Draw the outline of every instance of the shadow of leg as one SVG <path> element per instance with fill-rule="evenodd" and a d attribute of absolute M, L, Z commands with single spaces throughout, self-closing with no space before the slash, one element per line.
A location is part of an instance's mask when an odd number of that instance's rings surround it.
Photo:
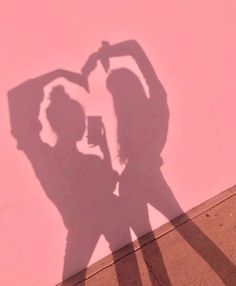
<path fill-rule="evenodd" d="M 147 267 L 149 272 L 149 276 L 152 283 L 152 285 L 156 285 L 160 286 L 161 285 L 170 286 L 172 285 L 166 268 L 160 248 L 157 241 L 154 236 L 153 232 L 148 233 L 149 240 L 153 242 L 148 244 L 140 249 L 142 249 L 143 258 Z M 140 241 L 140 245 L 142 245 L 142 237 L 138 240 Z"/>
<path fill-rule="evenodd" d="M 138 263 L 134 249 L 133 244 L 131 243 L 125 246 L 125 247 L 119 250 L 115 251 L 113 251 L 113 246 L 111 242 L 110 244 L 110 248 L 112 252 L 114 264 L 115 267 L 118 284 L 120 286 L 127 286 L 131 285 L 138 286 L 143 286 L 139 268 Z M 129 230 L 129 228 L 127 228 L 127 230 L 126 234 L 122 235 L 123 238 L 126 237 L 125 241 L 129 241 L 131 242 L 131 238 Z"/>
<path fill-rule="evenodd" d="M 84 286 L 86 283 L 85 278 L 86 280 L 86 269 L 97 243 L 99 236 L 92 233 L 87 233 L 85 232 L 80 236 L 69 233 L 68 234 L 66 249 L 64 262 L 63 275 L 63 283 L 58 285 L 62 286 L 68 286 L 77 285 Z M 78 273 L 79 268 L 83 270 Z"/>
<path fill-rule="evenodd" d="M 181 235 L 198 254 L 207 262 L 223 282 L 227 286 L 231 286 L 235 285 L 236 277 L 236 267 L 215 243 L 208 238 L 199 228 L 192 220 L 190 220 L 188 216 L 184 214 L 183 216 L 188 222 L 184 227 L 180 226 L 176 229 Z M 176 227 L 175 221 L 170 222 Z"/>
<path fill-rule="evenodd" d="M 236 277 L 236 267 L 217 245 L 204 234 L 200 228 L 185 214 L 183 214 L 183 211 L 170 190 L 166 188 L 165 191 L 165 203 L 155 207 L 164 215 L 170 220 L 170 222 L 176 229 L 179 233 L 198 254 L 204 259 L 219 277 L 223 281 L 224 285 L 229 286 L 235 285 Z M 181 218 L 184 221 L 188 221 L 188 223 L 183 225 L 182 226 L 178 224 L 176 219 L 173 220 L 173 213 L 182 213 Z"/>

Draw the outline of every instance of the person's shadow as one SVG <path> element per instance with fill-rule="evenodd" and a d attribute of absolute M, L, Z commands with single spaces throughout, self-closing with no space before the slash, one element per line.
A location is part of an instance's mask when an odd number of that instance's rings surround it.
<path fill-rule="evenodd" d="M 58 137 L 56 145 L 52 147 L 41 141 L 39 134 L 41 129 L 41 124 L 38 118 L 40 105 L 44 96 L 43 90 L 46 85 L 58 77 L 64 77 L 79 84 L 84 85 L 84 80 L 81 76 L 65 71 L 60 70 L 29 80 L 9 91 L 8 94 L 12 132 L 17 141 L 17 148 L 25 153 L 31 163 L 36 175 L 49 199 L 53 202 L 61 214 L 64 224 L 68 231 L 65 254 L 63 274 L 63 281 L 77 272 L 79 266 L 81 270 L 86 268 L 100 236 L 104 234 L 108 241 L 115 240 L 116 227 L 118 223 L 116 213 L 119 208 L 117 196 L 113 194 L 118 178 L 118 173 L 113 170 L 111 166 L 109 151 L 106 142 L 105 135 L 101 136 L 101 141 L 98 143 L 103 153 L 104 159 L 94 155 L 85 155 L 77 150 L 76 143 L 82 139 L 86 126 L 85 122 L 86 118 L 83 108 L 78 102 L 70 98 L 65 92 L 63 86 L 57 86 L 52 89 L 50 96 L 51 102 L 46 111 L 47 118 Z"/>
<path fill-rule="evenodd" d="M 91 56 L 82 71 L 83 75 L 61 70 L 56 71 L 28 81 L 10 90 L 8 94 L 12 135 L 17 139 L 18 149 L 23 151 L 32 164 L 34 171 L 49 199 L 55 204 L 61 215 L 68 232 L 63 273 L 63 281 L 76 273 L 79 265 L 80 269 L 86 269 L 100 235 L 104 235 L 109 244 L 115 260 L 120 259 L 115 251 L 120 239 L 129 243 L 131 239 L 129 228 L 133 229 L 138 237 L 145 231 L 152 231 L 149 220 L 147 206 L 148 202 L 170 220 L 183 212 L 163 177 L 160 168 L 162 164 L 161 153 L 167 137 L 169 112 L 166 99 L 166 94 L 151 64 L 140 46 L 134 41 L 128 41 L 111 46 L 106 42 L 97 54 Z M 109 67 L 109 57 L 132 55 L 143 74 L 149 88 L 149 99 L 145 94 L 142 84 L 136 75 L 130 70 L 123 68 L 111 71 L 107 79 L 107 87 L 112 95 L 118 123 L 118 139 L 120 160 L 124 162 L 125 168 L 119 178 L 116 172 L 112 169 L 109 151 L 104 137 L 99 144 L 103 154 L 103 159 L 93 155 L 86 155 L 78 151 L 76 143 L 82 139 L 85 131 L 85 114 L 82 106 L 67 95 L 62 86 L 54 87 L 51 93 L 51 102 L 46 112 L 49 121 L 58 138 L 56 145 L 52 147 L 42 142 L 39 135 L 41 129 L 41 125 L 38 119 L 40 104 L 44 98 L 43 90 L 46 85 L 58 77 L 63 77 L 88 89 L 86 78 L 96 66 L 96 61 L 101 60 L 107 71 Z M 191 223 L 192 232 L 190 236 L 183 228 L 176 228 L 180 233 L 214 270 L 226 285 L 230 285 L 230 274 L 235 276 L 235 266 L 223 253 L 192 221 Z M 133 272 L 131 276 L 123 267 L 121 263 L 115 263 L 118 283 L 121 286 L 135 285 L 139 286 L 143 285 L 135 256 L 133 256 Z M 150 278 L 153 284 L 171 285 L 159 247 L 155 243 L 156 261 L 153 266 L 153 271 L 158 273 L 158 279 L 150 272 Z M 85 285 L 86 270 L 80 277 L 80 285 Z M 115 196 L 113 192 L 119 179 L 119 196 Z M 221 265 L 227 265 L 227 271 L 222 271 Z M 144 261 L 149 260 L 144 250 Z M 64 281 L 63 285 L 70 285 L 69 282 Z M 176 221 L 171 221 L 174 226 Z M 135 282 L 131 280 L 135 276 Z"/>
<path fill-rule="evenodd" d="M 119 191 L 120 199 L 121 221 L 126 221 L 126 227 L 128 240 L 131 241 L 131 237 L 128 231 L 129 227 L 133 229 L 136 235 L 140 238 L 144 230 L 152 235 L 152 229 L 149 221 L 147 204 L 148 203 L 163 214 L 176 227 L 176 222 L 175 217 L 182 214 L 183 219 L 189 220 L 188 224 L 191 232 L 181 227 L 176 229 L 181 235 L 191 246 L 211 267 L 224 283 L 224 285 L 232 285 L 232 281 L 236 281 L 236 267 L 225 255 L 183 212 L 173 193 L 162 175 L 161 168 L 163 162 L 161 157 L 161 153 L 167 139 L 169 112 L 166 93 L 153 68 L 147 56 L 139 44 L 135 40 L 131 40 L 112 45 L 104 41 L 98 53 L 107 72 L 109 69 L 109 60 L 114 57 L 129 56 L 134 59 L 144 78 L 149 90 L 149 95 L 147 96 L 141 82 L 136 74 L 127 68 L 119 68 L 110 71 L 106 81 L 107 87 L 112 96 L 118 124 L 117 131 L 117 138 L 119 149 L 119 158 L 126 165 L 119 179 Z M 152 264 L 152 271 L 150 277 L 154 285 L 158 282 L 162 285 L 171 285 L 164 262 L 157 242 L 155 245 L 156 263 Z M 125 275 L 119 277 L 120 285 L 125 285 Z M 143 251 L 144 261 L 150 260 L 145 251 Z M 139 239 L 141 244 L 143 239 Z M 156 277 L 152 273 L 158 274 Z M 139 283 L 142 284 L 140 278 Z"/>

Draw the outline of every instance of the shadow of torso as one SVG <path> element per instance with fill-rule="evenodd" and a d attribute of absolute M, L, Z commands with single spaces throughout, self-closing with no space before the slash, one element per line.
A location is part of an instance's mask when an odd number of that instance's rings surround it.
<path fill-rule="evenodd" d="M 116 233 L 117 227 L 120 223 L 119 214 L 119 209 L 120 205 L 119 198 L 112 193 L 115 188 L 117 178 L 117 174 L 106 166 L 103 160 L 94 155 L 86 155 L 75 150 L 69 150 L 62 152 L 62 150 L 56 146 L 53 148 L 42 142 L 35 152 L 35 147 L 33 153 L 29 151 L 24 150 L 31 162 L 38 178 L 49 199 L 52 201 L 59 211 L 63 220 L 64 224 L 68 231 L 65 259 L 64 277 L 68 277 L 80 269 L 86 268 L 98 241 L 99 237 L 103 234 L 107 240 L 112 245 L 116 245 Z"/>

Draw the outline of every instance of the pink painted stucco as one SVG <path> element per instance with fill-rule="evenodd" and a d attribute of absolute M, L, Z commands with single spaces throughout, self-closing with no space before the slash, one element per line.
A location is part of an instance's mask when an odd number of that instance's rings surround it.
<path fill-rule="evenodd" d="M 16 141 L 11 134 L 7 96 L 8 91 L 24 81 L 60 67 L 79 72 L 89 54 L 99 48 L 103 39 L 113 43 L 135 38 L 147 54 L 166 91 L 170 115 L 168 136 L 162 155 L 163 161 L 162 172 L 183 210 L 186 211 L 235 184 L 236 153 L 235 110 L 236 103 L 235 90 L 236 50 L 235 32 L 236 28 L 236 2 L 231 0 L 169 1 L 75 1 L 31 1 L 27 0 L 17 1 L 11 0 L 1 4 L 0 20 L 1 42 L 0 128 L 1 132 L 0 171 L 0 285 L 49 286 L 61 281 L 67 232 L 59 212 L 46 195 L 37 178 L 29 161 L 22 151 L 18 150 Z M 122 168 L 117 158 L 116 139 L 116 123 L 111 98 L 105 87 L 105 73 L 100 66 L 90 79 L 91 94 L 89 94 L 61 78 L 56 81 L 64 84 L 69 94 L 83 104 L 88 115 L 102 114 L 105 125 L 114 168 L 120 172 Z M 54 146 L 55 138 L 45 117 L 45 109 L 47 105 L 47 96 L 53 83 L 45 89 L 45 100 L 41 106 L 40 119 L 44 126 L 41 135 L 42 140 Z M 102 236 L 89 263 L 93 263 L 110 252 L 108 244 Z M 149 217 L 153 230 L 168 220 L 150 206 Z M 111 65 L 117 67 L 126 65 L 138 73 L 137 67 L 131 59 L 113 59 Z M 89 153 L 98 153 L 97 149 L 89 149 L 84 139 L 83 151 Z M 120 238 L 117 248 L 129 242 Z M 142 233 L 148 231 L 143 228 Z"/>

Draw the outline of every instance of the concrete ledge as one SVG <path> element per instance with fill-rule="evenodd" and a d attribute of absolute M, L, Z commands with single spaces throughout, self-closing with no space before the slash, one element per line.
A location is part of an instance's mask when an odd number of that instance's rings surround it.
<path fill-rule="evenodd" d="M 62 283 L 58 284 L 58 286 L 72 286 L 78 285 L 84 280 L 86 280 L 96 275 L 110 267 L 121 260 L 137 251 L 146 246 L 155 240 L 160 238 L 166 235 L 182 225 L 186 224 L 190 220 L 194 220 L 199 216 L 207 212 L 221 204 L 225 201 L 231 198 L 236 195 L 236 186 L 235 186 L 223 192 L 192 209 L 186 213 L 181 215 L 172 221 L 165 224 L 152 232 L 145 235 L 132 243 L 129 244 L 118 250 L 114 253 L 109 255 L 96 263 L 92 265 L 85 270 L 73 276 Z M 100 285 L 99 283 L 95 285 Z"/>

